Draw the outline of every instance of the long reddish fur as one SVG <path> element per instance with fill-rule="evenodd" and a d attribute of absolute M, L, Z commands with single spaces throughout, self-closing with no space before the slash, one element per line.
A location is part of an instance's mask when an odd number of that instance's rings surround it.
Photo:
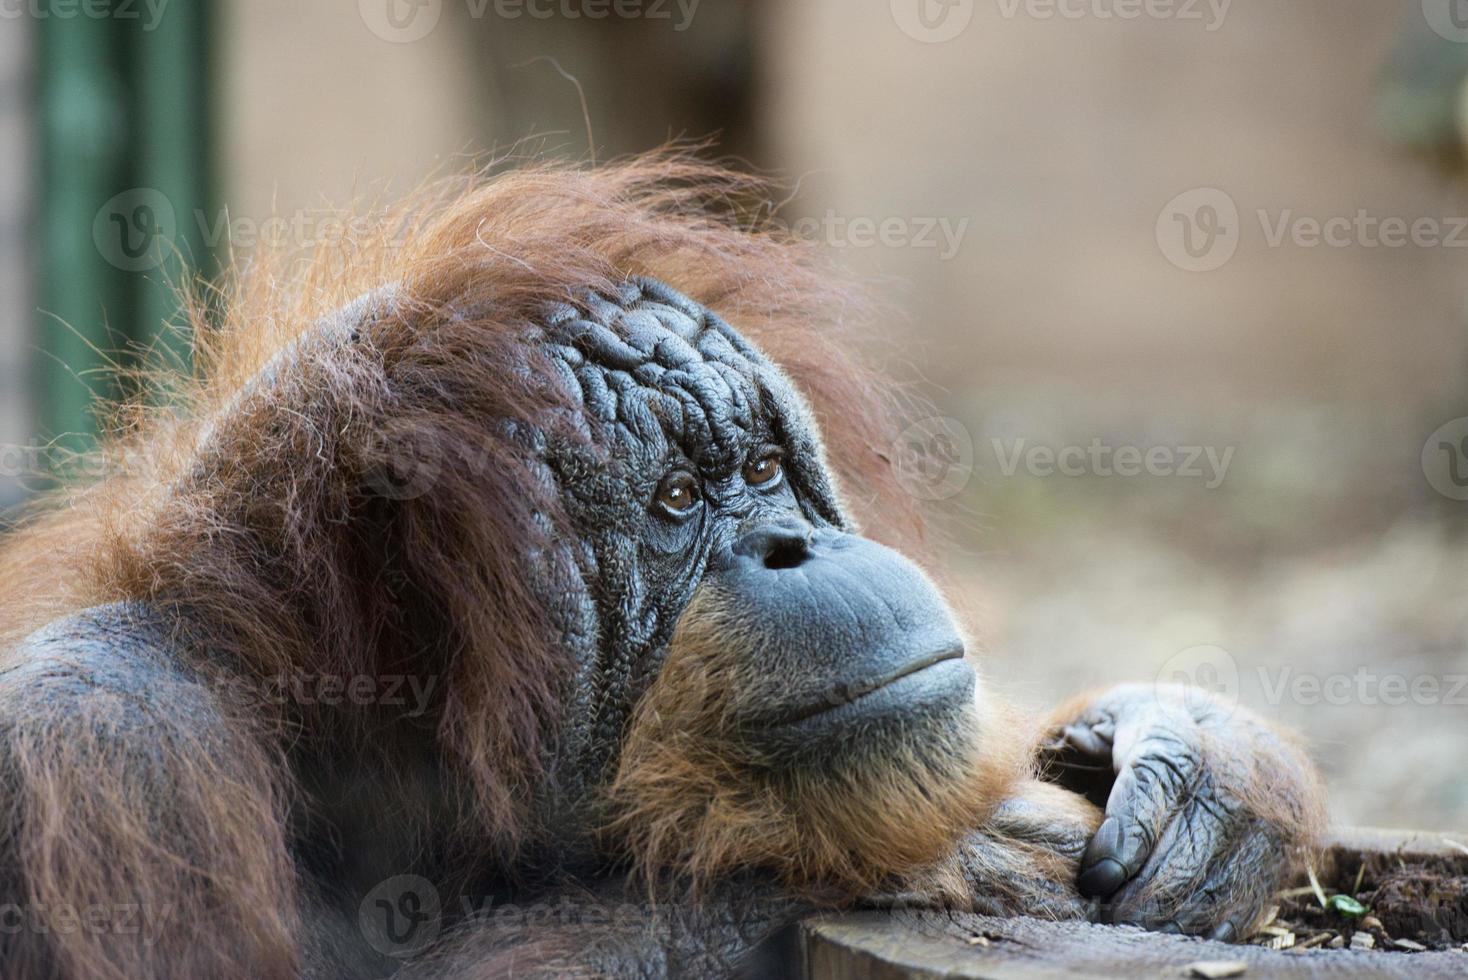
<path fill-rule="evenodd" d="M 730 320 L 788 372 L 824 425 L 827 453 L 853 513 L 871 535 L 911 549 L 920 528 L 911 498 L 899 490 L 887 461 L 893 435 L 890 395 L 851 355 L 850 327 L 870 311 L 858 293 L 807 247 L 758 220 L 766 187 L 673 152 L 594 169 L 541 163 L 436 189 L 382 215 L 376 231 L 308 255 L 253 256 L 191 311 L 197 375 L 109 411 L 110 434 L 101 452 L 111 476 L 61 490 L 41 503 L 7 541 L 0 562 L 0 667 L 16 667 L 16 643 L 32 630 L 75 611 L 120 600 L 143 600 L 205 628 L 209 670 L 224 662 L 249 681 L 303 675 L 375 675 L 417 667 L 411 633 L 427 622 L 444 630 L 445 705 L 438 742 L 460 785 L 464 827 L 508 856 L 531 834 L 522 805 L 539 778 L 568 665 L 518 567 L 538 533 L 537 510 L 557 522 L 556 501 L 537 498 L 524 459 L 506 442 L 485 439 L 503 419 L 534 419 L 558 403 L 547 387 L 511 375 L 518 331 L 549 303 L 641 273 L 667 282 Z M 235 922 L 234 938 L 268 974 L 293 969 L 294 885 L 280 819 L 294 792 L 275 747 L 325 721 L 281 710 L 239 718 L 240 770 L 223 778 L 183 745 L 171 763 L 188 789 L 180 814 L 228 840 L 201 870 L 208 887 L 175 890 L 169 943 L 197 943 L 200 922 Z M 109 773 L 109 746 L 17 737 L 18 793 L 4 804 L 27 814 L 19 848 L 33 903 L 164 898 L 172 856 L 147 830 L 151 812 Z M 364 348 L 302 358 L 262 395 L 249 387 L 264 365 L 349 299 L 388 283 L 399 283 L 402 302 Z M 390 461 L 383 432 L 428 433 L 450 451 L 431 493 L 397 503 L 389 525 L 361 491 L 363 475 Z M 56 937 L 60 959 L 76 977 L 123 977 L 141 965 L 85 936 Z M 385 541 L 363 533 L 363 524 L 392 529 Z"/>

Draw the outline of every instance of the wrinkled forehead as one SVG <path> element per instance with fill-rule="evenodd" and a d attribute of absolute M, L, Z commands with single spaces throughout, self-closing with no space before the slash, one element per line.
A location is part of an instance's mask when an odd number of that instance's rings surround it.
<path fill-rule="evenodd" d="M 794 391 L 776 367 L 718 316 L 663 284 L 647 279 L 632 279 L 612 295 L 588 295 L 580 308 L 564 303 L 551 309 L 541 327 L 543 346 L 588 420 L 602 428 L 604 436 L 635 451 L 666 453 L 671 446 L 678 446 L 695 464 L 717 470 L 739 467 L 754 440 L 771 437 L 799 421 Z"/>

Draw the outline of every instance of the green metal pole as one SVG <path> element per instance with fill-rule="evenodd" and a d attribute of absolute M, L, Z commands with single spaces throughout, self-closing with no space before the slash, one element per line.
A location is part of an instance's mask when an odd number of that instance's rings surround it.
<path fill-rule="evenodd" d="M 111 369 L 133 367 L 140 349 L 152 349 L 166 338 L 165 324 L 178 322 L 178 293 L 195 270 L 213 274 L 200 223 L 210 202 L 208 49 L 208 0 L 172 0 L 156 9 L 146 4 L 115 4 L 102 16 L 45 17 L 37 22 L 41 37 L 41 122 L 43 201 L 42 316 L 37 326 L 39 410 L 43 431 L 69 448 L 86 448 L 95 432 L 94 397 L 117 394 L 109 379 Z M 168 344 L 177 359 L 186 361 L 187 343 Z"/>
<path fill-rule="evenodd" d="M 39 416 L 45 436 L 62 440 L 69 448 L 84 448 L 94 427 L 91 414 L 93 387 L 107 360 L 101 352 L 110 348 L 104 318 L 122 313 L 123 284 L 117 269 L 108 263 L 93 238 L 98 209 L 111 196 L 127 130 L 121 81 L 112 71 L 112 25 L 104 19 L 76 17 L 43 19 L 39 22 L 42 213 L 41 316 L 37 327 Z"/>
<path fill-rule="evenodd" d="M 138 282 L 134 340 L 146 349 L 162 341 L 182 361 L 188 360 L 187 337 L 167 327 L 178 324 L 178 289 L 188 287 L 192 275 L 213 273 L 204 229 L 216 226 L 212 216 L 207 214 L 211 184 L 207 39 L 208 3 L 204 0 L 173 0 L 153 27 L 132 33 L 129 59 L 136 74 L 136 143 L 138 183 L 158 191 L 172 206 L 174 223 L 173 250 L 156 272 Z"/>

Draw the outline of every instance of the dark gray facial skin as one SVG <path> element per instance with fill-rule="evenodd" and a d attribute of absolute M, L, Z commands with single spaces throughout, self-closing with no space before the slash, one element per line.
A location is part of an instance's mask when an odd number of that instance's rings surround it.
<path fill-rule="evenodd" d="M 681 614 L 699 588 L 708 588 L 740 609 L 756 639 L 750 655 L 758 696 L 740 697 L 749 750 L 776 765 L 817 765 L 921 725 L 945 723 L 972 704 L 975 680 L 947 607 L 923 574 L 901 555 L 852 533 L 826 473 L 810 414 L 783 374 L 721 319 L 659 283 L 634 279 L 614 298 L 594 297 L 583 311 L 567 306 L 548 317 L 540 339 L 591 426 L 591 443 L 548 445 L 547 460 L 583 546 L 576 557 L 578 574 L 592 603 L 567 630 L 580 669 L 576 689 L 591 693 L 574 704 L 559 764 L 558 782 L 590 789 L 612 766 L 634 701 L 656 675 Z"/>

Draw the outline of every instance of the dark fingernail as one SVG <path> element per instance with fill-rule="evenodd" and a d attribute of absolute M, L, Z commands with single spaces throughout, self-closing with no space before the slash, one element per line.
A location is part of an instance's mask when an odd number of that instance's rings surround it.
<path fill-rule="evenodd" d="M 1087 855 L 1092 861 L 1105 857 L 1115 858 L 1122 842 L 1122 830 L 1120 820 L 1115 817 L 1107 817 L 1093 836 L 1087 850 Z"/>
<path fill-rule="evenodd" d="M 1232 922 L 1228 921 L 1224 921 L 1214 928 L 1208 935 L 1208 939 L 1224 942 L 1233 942 L 1236 936 L 1236 928 Z"/>
<path fill-rule="evenodd" d="M 1087 897 L 1107 897 L 1121 887 L 1130 876 L 1130 870 L 1117 854 L 1122 842 L 1121 823 L 1116 817 L 1107 817 L 1090 840 L 1084 854 L 1078 884 L 1082 894 Z"/>
<path fill-rule="evenodd" d="M 1129 878 L 1139 872 L 1145 864 L 1150 852 L 1149 837 L 1135 823 L 1128 829 L 1119 817 L 1108 817 L 1097 831 L 1086 854 L 1088 861 L 1095 861 L 1105 857 L 1113 858 L 1125 868 Z"/>
<path fill-rule="evenodd" d="M 1082 895 L 1086 897 L 1106 897 L 1116 892 L 1126 881 L 1128 877 L 1126 869 L 1118 860 L 1107 857 L 1088 867 L 1080 874 L 1077 884 Z"/>

